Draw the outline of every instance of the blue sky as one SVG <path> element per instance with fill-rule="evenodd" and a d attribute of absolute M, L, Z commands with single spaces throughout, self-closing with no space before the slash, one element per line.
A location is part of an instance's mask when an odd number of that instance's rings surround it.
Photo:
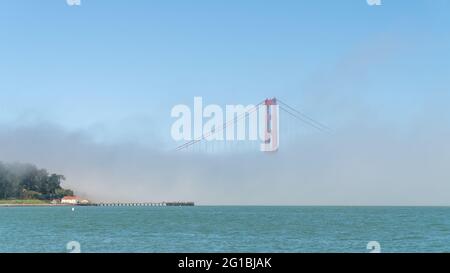
<path fill-rule="evenodd" d="M 276 0 L 132 0 L 83 0 L 80 7 L 69 7 L 64 0 L 4 0 L 0 9 L 0 162 L 29 162 L 67 176 L 66 185 L 89 198 L 100 200 L 192 200 L 205 204 L 267 204 L 398 205 L 449 204 L 450 114 L 450 2 L 446 0 L 382 0 L 382 6 L 369 6 L 365 0 Z M 205 104 L 254 104 L 267 97 L 277 97 L 302 110 L 332 129 L 331 135 L 300 127 L 302 133 L 290 146 L 281 140 L 279 153 L 265 156 L 260 152 L 199 157 L 194 153 L 186 156 L 169 152 L 177 145 L 170 137 L 171 108 L 178 103 L 192 105 L 194 96 L 202 96 Z"/>
<path fill-rule="evenodd" d="M 171 123 L 170 108 L 179 103 L 192 104 L 193 96 L 203 96 L 205 103 L 230 104 L 253 104 L 267 97 L 279 97 L 304 110 L 334 128 L 344 125 L 355 112 L 346 112 L 347 104 L 360 109 L 372 109 L 377 119 L 405 126 L 428 108 L 447 107 L 450 82 L 450 3 L 445 0 L 384 0 L 381 7 L 369 7 L 365 0 L 319 1 L 270 1 L 242 0 L 212 1 L 200 0 L 128 1 L 82 0 L 81 7 L 70 7 L 63 1 L 10 0 L 2 2 L 0 13 L 0 123 L 17 126 L 43 122 L 54 123 L 70 130 L 84 130 L 103 142 L 119 140 L 149 142 L 156 137 L 167 143 Z"/>

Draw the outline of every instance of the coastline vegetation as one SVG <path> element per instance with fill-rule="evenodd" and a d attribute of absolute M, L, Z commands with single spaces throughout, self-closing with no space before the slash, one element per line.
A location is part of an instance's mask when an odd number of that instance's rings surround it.
<path fill-rule="evenodd" d="M 51 203 L 47 200 L 29 199 L 12 199 L 8 200 L 0 200 L 0 205 L 41 205 L 47 204 Z"/>
<path fill-rule="evenodd" d="M 59 199 L 68 195 L 73 195 L 73 191 L 69 189 L 65 189 L 61 187 L 61 183 L 66 178 L 62 175 L 51 173 L 44 169 L 40 169 L 31 164 L 15 163 L 4 163 L 0 162 L 0 204 L 46 204 L 55 199 Z"/>

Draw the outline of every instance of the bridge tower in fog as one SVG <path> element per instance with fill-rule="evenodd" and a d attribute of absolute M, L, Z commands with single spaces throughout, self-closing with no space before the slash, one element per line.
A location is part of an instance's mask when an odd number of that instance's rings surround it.
<path fill-rule="evenodd" d="M 271 99 L 266 99 L 263 104 L 265 109 L 264 136 L 264 142 L 261 146 L 261 151 L 266 152 L 277 152 L 279 145 L 279 109 L 276 97 Z"/>
<path fill-rule="evenodd" d="M 214 140 L 208 145 L 208 137 L 217 133 L 223 133 L 225 130 L 242 122 L 247 123 L 250 119 L 251 114 L 257 114 L 259 120 L 259 114 L 264 115 L 260 123 L 258 119 L 258 133 L 260 136 L 260 142 L 251 144 L 252 150 L 258 149 L 263 152 L 275 152 L 279 149 L 281 130 L 280 121 L 283 117 L 283 143 L 289 140 L 294 140 L 298 139 L 298 132 L 293 132 L 294 130 L 299 131 L 302 124 L 324 132 L 330 132 L 330 129 L 326 126 L 286 103 L 278 98 L 268 98 L 255 105 L 245 113 L 241 114 L 234 118 L 224 122 L 223 125 L 208 132 L 204 132 L 201 137 L 186 142 L 175 149 L 178 151 L 197 151 L 201 152 L 218 151 L 217 146 L 219 146 L 219 151 L 224 151 L 229 150 L 233 151 L 245 149 L 250 146 L 245 144 L 240 146 L 236 146 L 237 141 L 229 143 L 220 140 L 216 147 Z M 281 111 L 284 113 L 282 117 Z"/>

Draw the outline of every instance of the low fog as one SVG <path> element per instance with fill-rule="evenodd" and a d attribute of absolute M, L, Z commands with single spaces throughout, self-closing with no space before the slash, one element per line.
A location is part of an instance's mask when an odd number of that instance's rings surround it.
<path fill-rule="evenodd" d="M 379 78 L 374 67 L 389 67 L 390 56 L 398 52 L 399 45 L 390 41 L 391 37 L 380 37 L 382 41 L 344 57 L 342 62 L 329 71 L 318 71 L 317 76 L 302 84 L 302 95 L 280 98 L 292 105 L 309 106 L 307 110 L 332 129 L 330 133 L 317 132 L 308 128 L 294 141 L 284 142 L 281 134 L 280 150 L 272 155 L 259 152 L 202 154 L 174 151 L 176 144 L 155 147 L 134 142 L 100 142 L 87 131 L 68 130 L 50 122 L 36 122 L 23 125 L 11 122 L 0 125 L 0 161 L 33 163 L 52 172 L 63 174 L 67 179 L 63 186 L 75 190 L 77 194 L 96 201 L 194 201 L 199 204 L 310 205 L 450 205 L 450 110 L 450 93 L 445 85 L 447 78 L 443 75 L 433 77 L 434 88 L 428 87 L 426 79 L 412 79 L 396 93 L 399 85 L 393 78 Z M 414 100 L 409 97 L 408 88 L 416 88 L 415 94 L 421 94 Z M 395 77 L 408 78 L 408 72 L 397 71 Z M 376 90 L 372 88 L 375 80 L 386 88 Z M 151 143 L 167 143 L 166 139 L 152 139 Z M 426 68 L 415 67 L 419 71 Z"/>
<path fill-rule="evenodd" d="M 189 152 L 174 152 L 171 147 L 151 148 L 128 143 L 104 144 L 96 142 L 87 133 L 69 132 L 58 126 L 46 123 L 25 126 L 1 126 L 0 134 L 1 162 L 29 162 L 53 172 L 61 173 L 67 177 L 64 186 L 74 189 L 78 194 L 96 201 L 155 201 L 188 200 L 203 204 L 353 205 L 450 205 L 450 199 L 450 146 L 447 141 L 450 137 L 449 122 L 443 116 L 436 115 L 418 119 L 406 131 L 403 126 L 400 130 L 386 124 L 373 122 L 369 124 L 356 122 L 327 134 L 315 132 L 301 136 L 296 142 L 286 145 L 280 144 L 280 151 L 274 154 L 265 154 L 258 151 L 233 154 L 197 154 Z"/>

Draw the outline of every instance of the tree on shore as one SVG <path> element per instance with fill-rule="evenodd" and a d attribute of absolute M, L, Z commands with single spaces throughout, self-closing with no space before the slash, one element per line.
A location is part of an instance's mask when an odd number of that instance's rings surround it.
<path fill-rule="evenodd" d="M 35 199 L 48 200 L 61 198 L 67 195 L 73 195 L 73 191 L 61 188 L 61 182 L 65 180 L 64 175 L 54 174 L 50 174 L 46 169 L 39 169 L 35 166 L 31 164 L 11 163 L 4 163 L 0 162 L 0 199 Z"/>

